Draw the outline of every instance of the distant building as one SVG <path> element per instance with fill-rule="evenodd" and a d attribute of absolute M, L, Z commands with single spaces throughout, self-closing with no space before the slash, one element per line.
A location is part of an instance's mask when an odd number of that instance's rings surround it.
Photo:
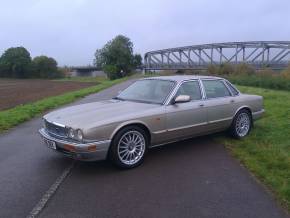
<path fill-rule="evenodd" d="M 107 75 L 100 69 L 96 67 L 88 66 L 84 66 L 86 67 L 72 67 L 72 71 L 70 73 L 71 76 L 74 77 L 103 77 Z"/>

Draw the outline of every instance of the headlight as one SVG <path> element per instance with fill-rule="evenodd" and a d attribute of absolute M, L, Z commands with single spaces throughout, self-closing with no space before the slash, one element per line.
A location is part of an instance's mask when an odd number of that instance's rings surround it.
<path fill-rule="evenodd" d="M 68 136 L 73 139 L 77 140 L 82 141 L 83 137 L 83 134 L 81 130 L 80 129 L 76 130 L 72 129 L 74 128 L 69 128 L 68 132 Z"/>
<path fill-rule="evenodd" d="M 81 130 L 79 130 L 81 129 L 77 130 L 77 139 L 81 141 L 83 138 L 83 134 Z"/>
<path fill-rule="evenodd" d="M 68 136 L 73 139 L 75 136 L 75 132 L 71 127 L 68 131 Z"/>
<path fill-rule="evenodd" d="M 44 118 L 42 121 L 42 125 L 45 130 L 46 128 L 46 123 Z"/>

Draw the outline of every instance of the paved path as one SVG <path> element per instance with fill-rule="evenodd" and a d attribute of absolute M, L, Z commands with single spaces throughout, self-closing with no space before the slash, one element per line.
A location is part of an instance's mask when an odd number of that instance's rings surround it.
<path fill-rule="evenodd" d="M 43 146 L 37 131 L 41 125 L 41 118 L 36 118 L 19 126 L 0 136 L 0 217 L 27 217 L 34 208 L 34 212 L 41 208 L 45 193 L 59 185 L 58 190 L 53 194 L 45 196 L 50 198 L 38 215 L 44 217 L 173 217 L 287 217 L 283 210 L 279 207 L 271 195 L 266 192 L 235 159 L 230 156 L 222 145 L 214 143 L 210 136 L 189 140 L 150 150 L 143 165 L 133 170 L 118 170 L 106 161 L 93 163 L 75 162 L 51 151 Z M 73 104 L 77 104 L 111 98 L 120 90 L 127 86 L 131 82 L 126 82 L 96 94 L 91 95 Z M 66 178 L 59 183 L 61 176 L 64 172 L 68 174 Z M 74 164 L 71 170 L 66 169 Z"/>

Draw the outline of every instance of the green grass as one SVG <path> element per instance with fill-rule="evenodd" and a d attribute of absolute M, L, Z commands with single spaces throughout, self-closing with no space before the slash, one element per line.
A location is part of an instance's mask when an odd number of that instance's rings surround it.
<path fill-rule="evenodd" d="M 255 121 L 255 126 L 249 136 L 242 140 L 236 140 L 221 136 L 217 138 L 229 148 L 233 155 L 238 158 L 241 162 L 275 193 L 280 202 L 289 209 L 290 207 L 290 92 L 240 86 L 238 87 L 242 92 L 256 94 L 260 95 L 264 97 L 264 104 L 266 111 L 264 118 L 256 122 Z"/>
<path fill-rule="evenodd" d="M 0 133 L 11 128 L 36 116 L 41 114 L 46 111 L 57 107 L 74 101 L 79 98 L 83 97 L 90 94 L 98 92 L 113 85 L 124 81 L 129 78 L 122 78 L 114 81 L 104 80 L 100 83 L 95 86 L 93 86 L 76 91 L 70 92 L 62 95 L 50 97 L 31 103 L 17 106 L 11 109 L 0 111 Z"/>

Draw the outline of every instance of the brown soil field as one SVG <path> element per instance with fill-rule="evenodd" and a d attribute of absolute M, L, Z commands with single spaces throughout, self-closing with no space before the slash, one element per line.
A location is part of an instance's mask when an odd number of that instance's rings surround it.
<path fill-rule="evenodd" d="M 46 97 L 58 95 L 62 94 L 66 92 L 77 90 L 91 86 L 96 85 L 96 82 L 83 82 L 61 81 L 41 80 L 37 79 L 0 79 L 0 110 L 8 109 L 16 106 L 22 104 L 33 102 L 42 99 Z"/>

